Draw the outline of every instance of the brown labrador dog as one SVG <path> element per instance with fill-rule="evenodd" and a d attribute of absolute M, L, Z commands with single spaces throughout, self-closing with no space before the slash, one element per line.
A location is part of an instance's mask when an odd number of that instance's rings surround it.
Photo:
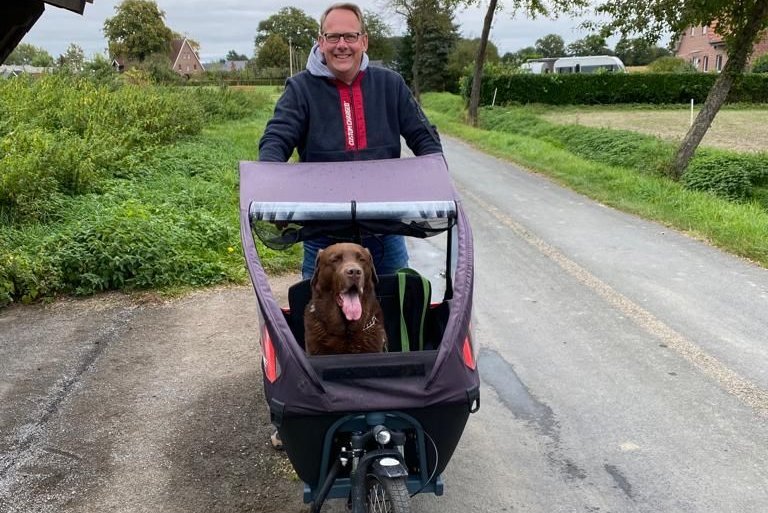
<path fill-rule="evenodd" d="M 378 281 L 370 252 L 362 246 L 351 243 L 336 243 L 317 253 L 314 275 L 311 280 L 312 296 L 304 312 L 305 346 L 308 354 L 313 355 L 378 352 L 385 351 L 387 342 L 381 307 L 376 297 L 374 287 Z"/>

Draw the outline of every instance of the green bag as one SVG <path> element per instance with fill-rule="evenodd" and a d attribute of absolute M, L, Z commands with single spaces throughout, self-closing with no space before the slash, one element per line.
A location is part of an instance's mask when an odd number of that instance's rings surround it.
<path fill-rule="evenodd" d="M 431 282 L 411 268 L 401 268 L 396 273 L 398 281 L 400 320 L 401 352 L 409 352 L 411 347 L 411 335 L 408 328 L 414 326 L 414 314 L 418 325 L 414 340 L 418 338 L 418 349 L 423 351 L 426 314 L 431 302 Z M 415 282 L 419 284 L 414 286 Z"/>

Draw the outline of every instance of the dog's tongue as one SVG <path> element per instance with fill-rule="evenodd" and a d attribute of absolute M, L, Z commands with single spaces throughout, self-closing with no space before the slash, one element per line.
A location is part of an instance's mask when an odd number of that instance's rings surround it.
<path fill-rule="evenodd" d="M 340 306 L 347 320 L 352 321 L 359 320 L 362 314 L 362 308 L 359 295 L 357 292 L 346 292 L 339 295 L 338 300 Z"/>

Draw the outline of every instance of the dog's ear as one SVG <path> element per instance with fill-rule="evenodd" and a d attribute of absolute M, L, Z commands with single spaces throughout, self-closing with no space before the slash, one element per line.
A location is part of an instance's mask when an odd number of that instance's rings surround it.
<path fill-rule="evenodd" d="M 319 271 L 319 267 L 321 255 L 324 250 L 323 249 L 319 249 L 316 256 L 313 274 L 310 283 L 311 288 L 314 289 L 317 283 Z"/>
<path fill-rule="evenodd" d="M 369 250 L 368 248 L 363 248 L 367 256 L 367 260 L 370 268 L 370 273 L 372 280 L 374 284 L 378 284 L 378 278 L 373 261 L 372 255 Z"/>

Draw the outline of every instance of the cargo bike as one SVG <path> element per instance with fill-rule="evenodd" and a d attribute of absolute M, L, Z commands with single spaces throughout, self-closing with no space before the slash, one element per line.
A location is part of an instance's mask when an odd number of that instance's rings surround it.
<path fill-rule="evenodd" d="M 444 494 L 442 475 L 459 441 L 470 413 L 476 412 L 480 405 L 476 349 L 470 330 L 473 288 L 473 249 L 471 229 L 441 154 L 404 159 L 302 164 L 246 162 L 240 163 L 240 205 L 241 233 L 246 262 L 258 302 L 264 390 L 272 421 L 277 428 L 290 462 L 304 485 L 304 501 L 318 512 L 327 499 L 344 499 L 353 513 L 388 511 L 399 513 L 410 512 L 410 497 L 418 493 Z M 380 276 L 375 290 L 384 312 L 389 351 L 381 353 L 307 357 L 303 347 L 303 310 L 310 297 L 309 280 L 297 282 L 288 290 L 288 307 L 277 305 L 257 251 L 256 238 L 275 249 L 320 236 L 355 242 L 388 234 L 445 241 L 445 260 L 438 263 L 444 280 L 442 297 L 432 301 L 430 280 L 412 271 Z"/>

